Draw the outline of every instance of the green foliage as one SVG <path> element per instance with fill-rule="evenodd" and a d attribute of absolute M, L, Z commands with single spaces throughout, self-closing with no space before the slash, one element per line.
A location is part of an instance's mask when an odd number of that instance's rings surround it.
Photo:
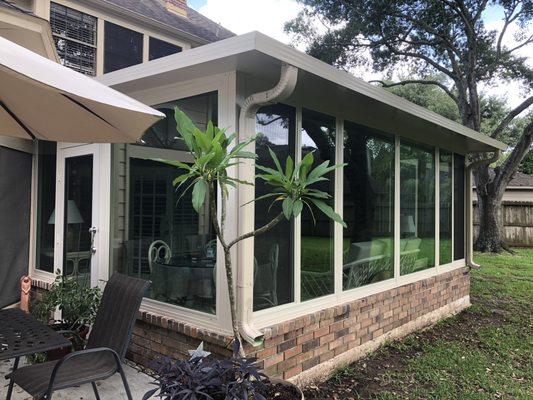
<path fill-rule="evenodd" d="M 79 282 L 75 277 L 68 277 L 61 275 L 58 270 L 56 279 L 49 291 L 43 293 L 41 298 L 33 302 L 31 311 L 34 316 L 42 322 L 48 324 L 59 324 L 66 329 L 74 331 L 78 331 L 85 327 L 94 323 L 101 296 L 100 289 L 96 287 L 92 288 Z M 61 312 L 61 320 L 53 320 L 53 314 L 57 307 Z"/>
<path fill-rule="evenodd" d="M 178 188 L 185 187 L 184 193 L 192 187 L 192 204 L 197 213 L 201 209 L 206 199 L 206 194 L 212 184 L 216 182 L 226 191 L 228 186 L 235 187 L 237 183 L 252 185 L 252 183 L 239 180 L 230 176 L 227 170 L 230 166 L 237 165 L 242 158 L 255 159 L 256 154 L 244 150 L 246 146 L 255 141 L 256 137 L 251 138 L 230 148 L 230 144 L 237 137 L 235 133 L 227 137 L 225 131 L 215 126 L 209 121 L 206 131 L 201 131 L 182 110 L 176 107 L 175 114 L 178 133 L 184 140 L 194 160 L 191 165 L 176 161 L 159 160 L 163 162 L 174 166 L 185 172 L 175 179 L 174 183 Z M 284 216 L 288 219 L 298 216 L 305 205 L 312 211 L 312 205 L 333 220 L 345 226 L 341 218 L 327 203 L 331 196 L 326 193 L 311 187 L 315 183 L 326 180 L 325 175 L 341 165 L 330 166 L 328 160 L 312 169 L 314 158 L 312 153 L 307 154 L 296 166 L 291 156 L 287 158 L 284 170 L 274 152 L 270 149 L 270 155 L 277 169 L 256 165 L 256 168 L 265 173 L 256 175 L 273 188 L 272 192 L 254 200 L 273 198 L 273 202 L 281 202 Z"/>
<path fill-rule="evenodd" d="M 525 157 L 520 167 L 520 171 L 524 173 L 533 175 L 533 151 L 530 150 L 528 154 Z"/>
<path fill-rule="evenodd" d="M 273 203 L 281 201 L 283 213 L 287 219 L 298 216 L 301 212 L 304 206 L 308 207 L 314 220 L 313 207 L 314 206 L 332 220 L 346 227 L 345 223 L 339 215 L 326 203 L 332 197 L 327 193 L 310 187 L 318 182 L 327 180 L 325 175 L 343 165 L 329 165 L 329 161 L 325 161 L 317 166 L 313 170 L 314 157 L 313 152 L 308 153 L 301 161 L 295 165 L 291 157 L 289 156 L 283 169 L 275 153 L 269 148 L 270 155 L 277 169 L 256 165 L 256 168 L 264 172 L 263 174 L 258 174 L 257 178 L 261 179 L 274 188 L 272 192 L 254 200 L 256 201 L 267 198 L 274 198 Z"/>

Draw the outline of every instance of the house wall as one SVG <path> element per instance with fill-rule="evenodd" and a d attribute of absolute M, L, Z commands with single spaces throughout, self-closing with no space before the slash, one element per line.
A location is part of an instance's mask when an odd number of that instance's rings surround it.
<path fill-rule="evenodd" d="M 148 61 L 149 48 L 148 43 L 149 37 L 153 37 L 176 45 L 182 47 L 184 51 L 200 44 L 182 36 L 177 32 L 164 31 L 147 23 L 143 23 L 129 16 L 125 13 L 114 13 L 98 4 L 98 2 L 88 1 L 62 0 L 53 0 L 53 2 L 66 6 L 98 18 L 96 66 L 96 75 L 103 75 L 104 67 L 104 26 L 105 20 L 140 33 L 144 35 L 143 54 L 143 62 Z M 48 20 L 50 19 L 50 4 L 51 0 L 16 0 L 15 3 L 26 9 L 30 10 L 39 17 Z"/>
<path fill-rule="evenodd" d="M 352 301 L 301 316 L 297 318 L 263 328 L 265 339 L 261 346 L 254 348 L 247 346 L 247 355 L 256 356 L 265 372 L 270 376 L 293 380 L 304 385 L 314 381 L 324 379 L 338 366 L 355 360 L 375 349 L 386 340 L 398 338 L 429 325 L 444 317 L 452 315 L 469 306 L 470 275 L 467 267 L 455 270 Z M 153 366 L 153 361 L 159 357 L 183 358 L 188 357 L 187 351 L 197 347 L 203 340 L 205 349 L 219 356 L 229 356 L 231 338 L 223 335 L 168 318 L 160 317 L 143 311 L 133 333 L 132 343 L 127 354 L 127 358 L 147 367 Z"/>

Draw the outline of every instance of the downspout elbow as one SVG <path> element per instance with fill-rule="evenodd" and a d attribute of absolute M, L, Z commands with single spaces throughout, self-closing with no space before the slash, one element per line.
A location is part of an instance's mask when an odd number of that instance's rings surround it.
<path fill-rule="evenodd" d="M 296 86 L 299 68 L 283 63 L 281 67 L 281 71 L 279 80 L 275 87 L 265 91 L 255 93 L 247 97 L 244 101 L 241 107 L 239 117 L 239 131 L 243 138 L 249 138 L 255 135 L 256 114 L 260 107 L 282 101 L 291 96 Z M 237 297 L 241 300 L 238 303 L 239 310 L 238 315 L 239 319 L 238 324 L 243 339 L 254 346 L 257 346 L 263 343 L 264 337 L 263 333 L 258 329 L 254 327 L 251 321 L 251 315 L 253 311 L 253 280 L 250 275 L 250 271 L 245 271 L 244 265 L 240 264 L 237 275 L 238 279 L 237 286 L 240 292 Z M 238 222 L 243 231 L 248 231 L 250 227 L 240 225 L 248 222 Z M 250 169 L 244 168 L 240 170 L 245 174 L 251 174 Z M 254 179 L 251 175 L 249 179 Z M 243 190 L 249 190 L 248 187 Z"/>
<path fill-rule="evenodd" d="M 483 159 L 475 161 L 469 164 L 466 168 L 467 178 L 469 183 L 467 187 L 468 191 L 468 198 L 469 200 L 468 205 L 471 215 L 473 206 L 472 201 L 472 187 L 471 183 L 472 171 L 477 167 L 483 164 L 491 164 L 495 162 L 500 158 L 501 152 L 500 150 L 496 150 L 490 159 Z M 472 218 L 469 218 L 468 229 L 472 231 L 468 233 L 469 243 L 467 250 L 466 265 L 471 269 L 478 269 L 482 266 L 474 262 L 473 258 L 473 223 Z"/>

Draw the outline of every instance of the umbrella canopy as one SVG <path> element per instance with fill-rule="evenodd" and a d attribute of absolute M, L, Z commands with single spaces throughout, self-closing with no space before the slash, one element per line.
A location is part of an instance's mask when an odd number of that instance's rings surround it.
<path fill-rule="evenodd" d="M 0 37 L 0 135 L 22 138 L 47 140 L 61 142 L 92 143 L 115 143 L 134 142 L 140 139 L 146 129 L 165 115 L 88 77 L 60 65 L 4 38 Z"/>

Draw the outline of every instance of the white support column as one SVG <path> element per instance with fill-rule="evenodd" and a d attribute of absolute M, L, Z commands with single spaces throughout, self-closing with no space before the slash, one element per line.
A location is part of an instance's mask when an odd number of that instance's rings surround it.
<path fill-rule="evenodd" d="M 293 255 L 294 277 L 294 303 L 301 303 L 301 215 L 294 219 L 294 224 L 293 229 L 294 239 L 293 243 L 294 247 Z M 301 152 L 302 124 L 302 107 L 296 107 L 296 119 L 295 156 L 295 164 L 299 163 L 302 159 Z"/>
<path fill-rule="evenodd" d="M 440 264 L 440 150 L 437 146 L 435 149 L 435 241 L 434 243 L 435 247 L 435 267 L 438 267 Z"/>
<path fill-rule="evenodd" d="M 342 284 L 343 286 L 343 231 L 344 229 L 341 224 L 334 222 L 334 293 L 338 295 L 342 293 L 343 289 Z M 334 205 L 335 211 L 343 218 L 343 186 L 344 168 L 338 168 L 335 170 L 334 187 Z M 336 122 L 336 132 L 335 155 L 334 164 L 342 164 L 344 161 L 343 146 L 344 140 L 344 122 L 342 118 L 337 117 Z"/>

